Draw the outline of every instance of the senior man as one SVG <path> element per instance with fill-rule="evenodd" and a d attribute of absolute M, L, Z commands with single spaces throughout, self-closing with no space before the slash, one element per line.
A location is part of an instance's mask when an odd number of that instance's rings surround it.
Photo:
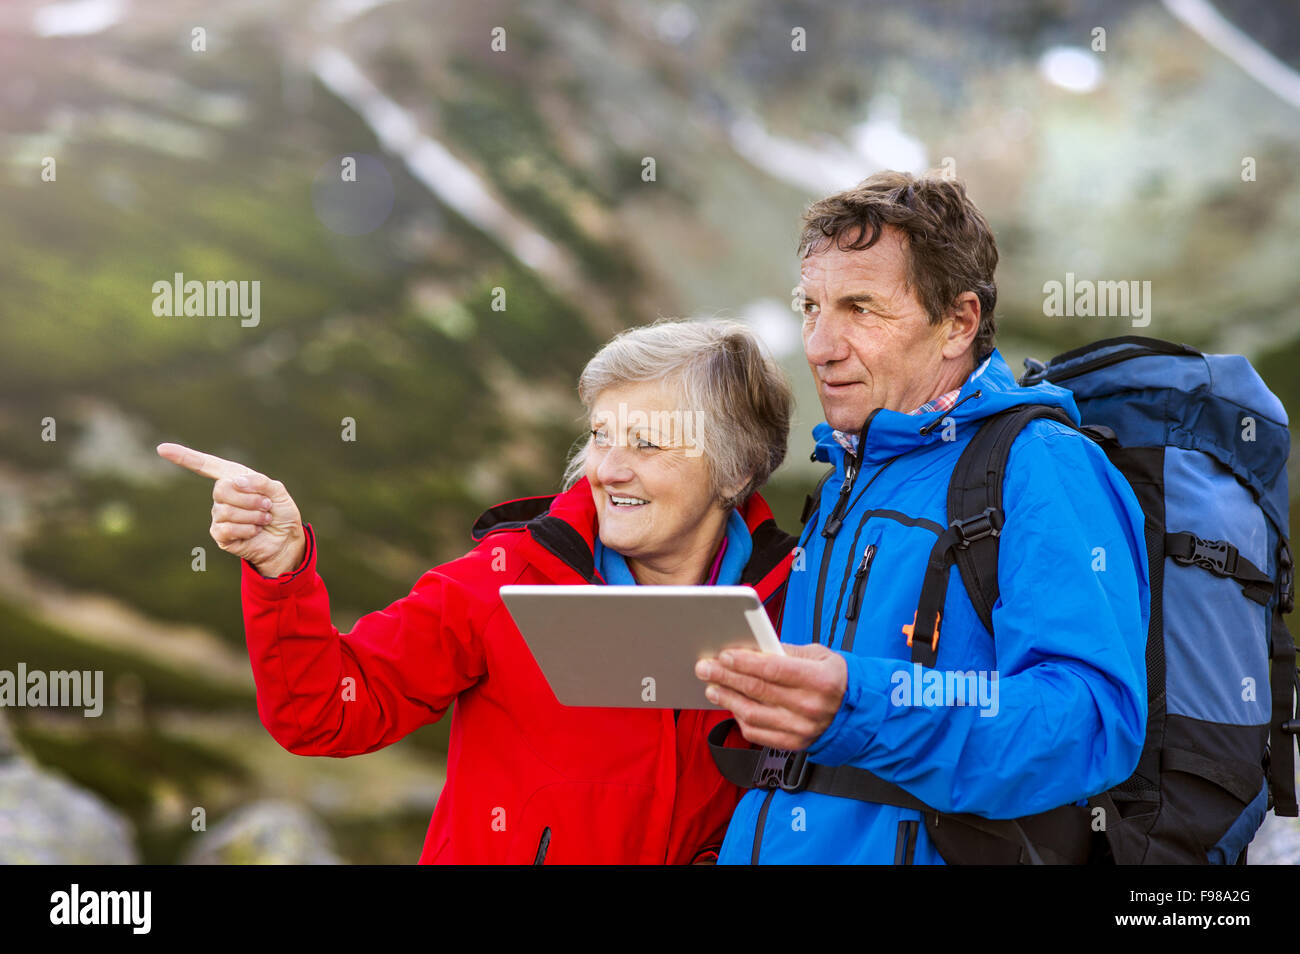
<path fill-rule="evenodd" d="M 767 749 L 719 757 L 720 767 L 768 786 L 748 791 L 735 812 L 719 860 L 723 863 L 926 863 L 1081 859 L 1091 840 L 1086 799 L 1129 778 L 1139 760 L 1147 715 L 1145 655 L 1149 597 L 1143 513 L 1129 485 L 1090 438 L 1056 420 L 1031 420 L 1012 443 L 1005 473 L 997 600 L 986 630 L 957 571 L 940 563 L 935 620 L 917 619 L 924 578 L 946 530 L 949 479 L 960 454 L 986 418 L 1020 404 L 1047 404 L 1080 421 L 1070 393 L 1051 385 L 1021 388 L 994 346 L 997 250 L 990 226 L 957 180 L 885 171 L 812 205 L 805 215 L 800 246 L 804 347 L 827 420 L 814 428 L 815 458 L 834 467 L 804 528 L 782 622 L 786 658 L 734 650 L 697 665 L 710 699 L 731 711 L 748 740 Z M 974 674 L 975 697 L 954 699 L 923 678 L 929 670 Z"/>

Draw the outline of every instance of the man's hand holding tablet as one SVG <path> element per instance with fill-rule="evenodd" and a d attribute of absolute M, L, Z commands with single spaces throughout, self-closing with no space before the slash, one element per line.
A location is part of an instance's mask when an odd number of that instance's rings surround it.
<path fill-rule="evenodd" d="M 820 644 L 798 645 L 783 644 L 784 653 L 779 655 L 736 649 L 726 649 L 715 659 L 702 659 L 696 664 L 695 675 L 708 684 L 705 694 L 709 701 L 731 711 L 746 739 L 754 744 L 799 752 L 811 745 L 832 722 L 840 706 L 847 687 L 847 665 L 841 655 Z"/>

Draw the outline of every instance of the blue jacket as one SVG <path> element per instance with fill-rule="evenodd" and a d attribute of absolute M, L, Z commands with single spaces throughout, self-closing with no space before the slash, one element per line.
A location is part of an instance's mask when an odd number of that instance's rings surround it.
<path fill-rule="evenodd" d="M 1033 420 L 1012 444 L 1004 486 L 1005 523 L 1000 541 L 999 600 L 992 615 L 996 639 L 981 625 L 956 567 L 951 568 L 940 630 L 936 670 L 975 671 L 986 691 L 976 705 L 937 704 L 945 697 L 921 695 L 902 628 L 914 620 L 926 560 L 946 519 L 946 493 L 953 466 L 982 419 L 1016 404 L 1058 405 L 1079 421 L 1071 393 L 1049 384 L 1020 388 L 998 352 L 965 382 L 954 409 L 914 416 L 881 409 L 871 416 L 844 524 L 830 541 L 820 535 L 844 481 L 846 454 L 825 422 L 817 425 L 815 458 L 835 466 L 800 542 L 790 579 L 781 636 L 786 643 L 827 645 L 847 659 L 847 693 L 832 723 L 807 751 L 812 762 L 864 767 L 941 811 L 1007 819 L 1081 801 L 1130 777 L 1143 747 L 1147 714 L 1145 650 L 1150 605 L 1143 513 L 1128 483 L 1093 441 L 1055 421 Z M 917 811 L 841 797 L 779 790 L 747 792 L 732 818 L 719 863 L 893 863 L 901 836 L 915 832 L 914 863 L 944 863 L 930 841 Z M 946 417 L 953 419 L 923 435 L 920 428 Z M 875 547 L 865 573 L 859 572 L 869 546 Z"/>

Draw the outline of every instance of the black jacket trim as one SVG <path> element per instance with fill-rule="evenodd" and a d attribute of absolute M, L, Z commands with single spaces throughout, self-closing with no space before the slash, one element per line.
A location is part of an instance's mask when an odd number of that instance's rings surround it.
<path fill-rule="evenodd" d="M 471 537 L 475 542 L 479 542 L 490 533 L 502 531 L 520 531 L 530 521 L 546 513 L 557 495 L 518 499 L 497 505 L 483 512 L 477 519 L 471 529 Z"/>
<path fill-rule="evenodd" d="M 785 559 L 798 544 L 798 539 L 779 528 L 773 519 L 769 518 L 760 523 L 751 533 L 752 543 L 752 550 L 750 558 L 741 575 L 740 584 L 754 586 L 761 582 L 767 575 Z"/>
<path fill-rule="evenodd" d="M 534 540 L 581 575 L 587 581 L 594 584 L 600 582 L 595 574 L 594 556 L 591 548 L 579 531 L 563 520 L 549 515 L 542 515 L 528 522 L 528 528 Z"/>

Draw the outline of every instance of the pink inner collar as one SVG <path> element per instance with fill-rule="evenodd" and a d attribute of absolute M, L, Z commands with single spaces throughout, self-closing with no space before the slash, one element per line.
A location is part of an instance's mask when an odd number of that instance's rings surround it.
<path fill-rule="evenodd" d="M 725 535 L 719 549 L 708 578 L 705 585 L 714 585 L 719 575 L 723 557 L 727 548 L 728 541 Z"/>

